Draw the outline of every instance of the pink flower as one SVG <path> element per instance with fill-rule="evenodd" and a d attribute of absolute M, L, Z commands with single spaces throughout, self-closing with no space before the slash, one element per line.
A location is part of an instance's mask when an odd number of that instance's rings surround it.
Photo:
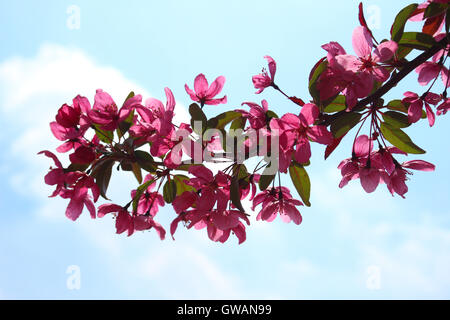
<path fill-rule="evenodd" d="M 291 221 L 298 225 L 302 222 L 302 217 L 296 206 L 300 206 L 304 204 L 299 200 L 293 199 L 289 191 L 286 187 L 278 187 L 274 188 L 269 188 L 255 196 L 253 202 L 252 211 L 260 204 L 262 204 L 262 208 L 257 216 L 257 220 L 262 220 L 270 222 L 274 220 L 279 212 L 279 214 L 283 221 L 287 223 Z"/>
<path fill-rule="evenodd" d="M 321 100 L 327 100 L 342 91 L 346 97 L 346 103 L 349 111 L 355 106 L 358 98 L 366 97 L 370 93 L 373 88 L 373 81 L 385 82 L 389 77 L 390 72 L 380 64 L 387 61 L 393 57 L 398 47 L 397 43 L 393 41 L 388 41 L 381 43 L 372 53 L 373 45 L 372 38 L 368 29 L 362 26 L 358 26 L 354 31 L 352 41 L 354 50 L 358 57 L 352 55 L 346 54 L 345 50 L 336 42 L 330 42 L 322 47 L 328 52 L 327 57 L 329 67 L 321 76 L 317 85 L 320 95 Z"/>
<path fill-rule="evenodd" d="M 377 81 L 382 82 L 386 81 L 389 78 L 390 72 L 386 69 L 378 64 L 384 62 L 385 62 L 391 59 L 397 50 L 398 46 L 395 41 L 386 41 L 377 46 L 375 50 L 372 53 L 373 45 L 370 33 L 365 27 L 359 26 L 354 30 L 352 40 L 353 48 L 358 57 L 350 55 L 340 55 L 336 56 L 337 63 L 342 66 L 345 70 L 349 70 L 355 72 L 363 72 L 372 75 Z"/>
<path fill-rule="evenodd" d="M 445 87 L 449 87 L 450 85 L 448 78 L 449 74 L 449 71 L 442 63 L 441 59 L 447 55 L 449 50 L 449 46 L 446 48 L 439 51 L 432 57 L 432 61 L 425 62 L 414 70 L 419 74 L 418 81 L 420 85 L 424 86 L 428 84 L 432 80 L 433 80 L 439 76 L 440 73 L 441 79 Z M 446 36 L 443 32 L 435 37 L 436 41 L 442 40 Z"/>
<path fill-rule="evenodd" d="M 276 71 L 276 63 L 273 58 L 269 56 L 265 56 L 264 58 L 268 61 L 268 65 L 270 74 L 270 76 L 264 68 L 261 73 L 252 77 L 252 81 L 255 88 L 256 89 L 258 89 L 257 94 L 260 94 L 266 88 L 274 85 L 274 79 Z"/>
<path fill-rule="evenodd" d="M 61 197 L 66 199 L 70 198 L 69 204 L 66 210 L 66 216 L 70 219 L 74 221 L 78 219 L 81 214 L 85 205 L 88 210 L 93 220 L 96 216 L 95 211 L 95 207 L 93 201 L 95 202 L 98 200 L 100 193 L 99 187 L 98 187 L 93 178 L 85 174 L 86 173 L 77 172 L 80 178 L 75 182 L 72 189 L 65 189 L 60 193 Z M 89 188 L 92 193 L 92 197 L 88 194 Z"/>
<path fill-rule="evenodd" d="M 172 204 L 175 210 L 178 215 L 171 224 L 171 233 L 173 237 L 179 223 L 182 222 L 188 223 L 188 228 L 194 227 L 197 229 L 207 228 L 209 238 L 214 241 L 224 242 L 228 239 L 231 232 L 237 235 L 240 244 L 245 240 L 245 227 L 241 220 L 249 224 L 247 216 L 239 210 L 235 210 L 230 203 L 230 189 L 231 177 L 223 172 L 220 171 L 214 176 L 212 172 L 203 166 L 192 166 L 188 171 L 195 176 L 185 183 L 194 188 L 195 191 L 187 191 L 175 198 Z M 240 190 L 241 194 L 246 193 L 246 195 L 250 192 Z M 254 184 L 253 178 L 249 183 Z"/>
<path fill-rule="evenodd" d="M 165 237 L 166 232 L 162 226 L 155 221 L 152 216 L 138 215 L 132 215 L 124 208 L 118 205 L 114 204 L 103 204 L 98 209 L 98 217 L 100 218 L 104 217 L 107 213 L 117 213 L 115 227 L 116 225 L 116 233 L 120 234 L 126 231 L 129 237 L 136 231 L 141 231 L 150 229 L 154 228 L 162 241 Z"/>
<path fill-rule="evenodd" d="M 90 121 L 86 115 L 91 108 L 90 104 L 87 98 L 78 96 L 73 99 L 73 105 L 71 106 L 65 104 L 59 109 L 55 118 L 57 122 L 51 122 L 50 127 L 53 134 L 59 141 L 64 141 L 66 142 L 56 149 L 59 152 L 66 152 L 72 149 L 76 149 L 80 144 L 80 139 L 90 126 Z"/>
<path fill-rule="evenodd" d="M 325 145 L 330 144 L 333 140 L 332 134 L 327 130 L 325 126 L 318 125 L 314 125 L 314 122 L 319 118 L 319 109 L 315 104 L 309 103 L 303 106 L 299 115 L 288 113 L 284 115 L 279 119 L 272 119 L 270 123 L 271 130 L 278 130 L 280 135 L 280 143 L 281 153 L 286 155 L 288 162 L 282 160 L 280 164 L 280 171 L 284 173 L 290 162 L 290 156 L 295 146 L 295 158 L 297 162 L 302 164 L 308 162 L 311 156 L 310 140 Z"/>
<path fill-rule="evenodd" d="M 375 191 L 380 183 L 385 182 L 387 176 L 385 172 L 385 163 L 383 163 L 383 157 L 375 157 L 372 152 L 373 146 L 373 141 L 369 139 L 367 135 L 361 135 L 355 140 L 352 158 L 342 161 L 338 167 L 341 171 L 342 177 L 339 187 L 342 188 L 347 185 L 349 181 L 359 178 L 362 187 L 367 193 L 371 193 Z"/>
<path fill-rule="evenodd" d="M 241 113 L 243 117 L 248 119 L 250 123 L 251 128 L 257 130 L 267 126 L 267 118 L 266 113 L 268 110 L 268 104 L 266 100 L 262 100 L 261 102 L 261 106 L 255 103 L 251 102 L 246 102 L 242 103 L 242 105 L 246 104 L 250 107 L 250 111 L 249 112 L 240 109 L 236 111 Z"/>
<path fill-rule="evenodd" d="M 56 185 L 56 188 L 50 197 L 54 197 L 58 195 L 65 199 L 71 199 L 66 210 L 66 216 L 70 219 L 74 221 L 80 216 L 85 206 L 90 213 L 91 217 L 95 219 L 95 207 L 93 201 L 96 202 L 100 194 L 99 188 L 93 178 L 80 171 L 70 172 L 66 172 L 61 163 L 54 154 L 45 150 L 38 153 L 46 156 L 52 158 L 57 168 L 50 168 L 49 172 L 44 179 L 46 184 L 51 185 Z M 88 194 L 89 189 L 91 190 L 92 196 Z"/>
<path fill-rule="evenodd" d="M 157 206 L 164 206 L 165 204 L 164 200 L 161 194 L 157 192 L 152 192 L 155 186 L 155 183 L 152 183 L 142 195 L 138 202 L 137 210 L 136 215 L 149 215 L 153 217 L 158 213 L 159 207 Z M 152 175 L 147 175 L 144 180 L 144 183 L 154 178 Z M 131 197 L 134 199 L 137 191 L 133 190 L 131 193 Z"/>
<path fill-rule="evenodd" d="M 346 99 L 347 110 L 350 111 L 357 103 L 358 99 L 368 96 L 373 88 L 373 78 L 370 74 L 362 72 L 358 73 L 354 73 L 353 71 L 347 71 L 337 64 L 331 64 L 332 65 L 322 73 L 316 86 L 320 93 L 320 99 L 323 101 L 327 100 L 335 96 L 341 92 L 345 95 Z"/>
<path fill-rule="evenodd" d="M 155 120 L 151 123 L 161 137 L 169 134 L 174 128 L 172 122 L 174 115 L 174 109 L 176 104 L 174 96 L 170 88 L 165 87 L 165 91 L 166 99 L 166 103 L 165 108 L 161 101 L 157 99 L 151 98 L 147 99 L 145 103 L 146 109 L 151 111 L 151 116 Z"/>
<path fill-rule="evenodd" d="M 405 98 L 401 102 L 410 104 L 408 110 L 408 118 L 410 123 L 414 123 L 420 120 L 422 113 L 423 106 L 425 105 L 425 108 L 430 127 L 434 125 L 435 121 L 435 115 L 433 111 L 430 106 L 430 104 L 434 105 L 438 104 L 441 99 L 440 95 L 434 93 L 428 92 L 424 98 L 420 97 L 415 93 L 409 91 L 404 93 Z"/>
<path fill-rule="evenodd" d="M 450 98 L 446 98 L 437 108 L 437 114 L 440 115 L 446 114 L 449 109 L 450 111 Z"/>
<path fill-rule="evenodd" d="M 225 77 L 221 76 L 217 77 L 211 85 L 209 86 L 208 82 L 206 78 L 203 74 L 199 74 L 194 81 L 194 90 L 196 91 L 191 90 L 187 84 L 185 84 L 185 89 L 193 101 L 199 102 L 203 108 L 204 104 L 209 105 L 216 105 L 228 102 L 226 96 L 218 99 L 214 99 L 215 96 L 219 94 L 222 90 L 225 82 Z"/>
<path fill-rule="evenodd" d="M 257 187 L 256 183 L 258 183 L 260 179 L 260 175 L 258 174 L 251 174 L 248 178 L 248 184 L 241 188 L 241 200 L 244 199 L 250 194 L 250 196 L 249 200 L 251 201 L 253 200 L 255 196 L 257 191 Z"/>
<path fill-rule="evenodd" d="M 238 238 L 240 244 L 245 241 L 245 225 L 239 220 L 241 219 L 245 221 L 249 226 L 250 222 L 244 214 L 238 210 L 215 210 L 208 212 L 197 212 L 194 210 L 195 214 L 191 218 L 188 228 L 194 227 L 197 231 L 206 227 L 210 240 L 223 243 L 228 240 L 230 233 L 233 231 Z"/>
<path fill-rule="evenodd" d="M 139 106 L 142 100 L 142 95 L 137 95 L 129 99 L 128 98 L 120 110 L 119 110 L 116 104 L 109 94 L 100 89 L 99 88 L 96 92 L 94 105 L 92 110 L 89 111 L 88 116 L 92 122 L 101 126 L 101 129 L 108 131 L 112 131 L 116 129 L 120 122 L 124 121 L 135 107 Z"/>
<path fill-rule="evenodd" d="M 65 187 L 66 178 L 66 174 L 62 165 L 56 155 L 49 151 L 45 150 L 38 153 L 39 154 L 43 154 L 48 157 L 50 157 L 54 162 L 57 168 L 50 168 L 50 170 L 44 178 L 45 183 L 48 185 L 57 185 L 55 190 L 50 197 L 54 197 L 60 194 L 60 193 Z"/>
<path fill-rule="evenodd" d="M 345 49 L 337 42 L 330 42 L 326 44 L 321 46 L 323 49 L 327 51 L 327 59 L 329 63 L 333 65 L 334 64 L 336 63 L 335 57 L 341 55 L 345 55 L 346 53 Z"/>
<path fill-rule="evenodd" d="M 189 168 L 189 173 L 194 175 L 195 177 L 189 180 L 186 184 L 190 185 L 200 192 L 200 196 L 196 202 L 196 209 L 199 211 L 210 211 L 217 202 L 217 209 L 221 211 L 225 210 L 229 201 L 229 193 L 231 177 L 220 170 L 215 177 L 210 170 L 203 166 L 193 166 Z"/>
<path fill-rule="evenodd" d="M 411 175 L 412 173 L 406 169 L 420 170 L 423 171 L 435 171 L 435 166 L 428 162 L 421 160 L 413 160 L 405 162 L 401 165 L 397 163 L 394 171 L 390 174 L 387 186 L 392 195 L 395 193 L 399 194 L 403 198 L 405 198 L 404 195 L 409 190 L 405 182 L 407 179 L 407 175 Z"/>
<path fill-rule="evenodd" d="M 342 178 L 339 187 L 341 188 L 348 184 L 349 181 L 359 178 L 363 189 L 368 193 L 375 191 L 380 183 L 386 183 L 388 189 L 392 194 L 397 193 L 403 197 L 408 190 L 405 183 L 407 174 L 411 174 L 407 169 L 427 171 L 433 171 L 435 166 L 430 163 L 420 160 L 407 161 L 400 165 L 393 155 L 398 154 L 406 155 L 408 154 L 395 147 L 381 148 L 377 151 L 372 151 L 374 142 L 365 135 L 361 135 L 355 140 L 353 154 L 352 158 L 342 161 L 338 168 L 341 170 Z"/>
<path fill-rule="evenodd" d="M 423 86 L 427 85 L 431 80 L 433 80 L 441 74 L 441 78 L 443 83 L 449 87 L 450 83 L 448 83 L 448 69 L 445 67 L 437 63 L 428 61 L 422 64 L 414 70 L 419 74 L 418 80 L 419 84 Z"/>
<path fill-rule="evenodd" d="M 76 148 L 74 153 L 70 154 L 69 158 L 71 162 L 71 163 L 82 164 L 89 164 L 93 162 L 96 158 L 96 153 L 94 148 L 89 146 L 81 145 Z"/>

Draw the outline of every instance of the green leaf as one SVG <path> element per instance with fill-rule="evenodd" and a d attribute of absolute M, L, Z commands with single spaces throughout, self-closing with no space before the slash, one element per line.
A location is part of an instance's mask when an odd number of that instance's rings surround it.
<path fill-rule="evenodd" d="M 151 173 L 155 173 L 157 168 L 154 164 L 154 160 L 150 154 L 144 151 L 140 150 L 136 150 L 135 152 L 134 150 L 135 157 L 137 162 L 141 168 Z"/>
<path fill-rule="evenodd" d="M 142 182 L 142 175 L 141 168 L 137 162 L 133 162 L 131 163 L 132 171 L 139 184 L 143 183 Z"/>
<path fill-rule="evenodd" d="M 311 206 L 310 199 L 310 195 L 311 185 L 309 177 L 306 171 L 303 166 L 299 165 L 298 163 L 292 162 L 289 168 L 290 177 L 298 193 L 306 206 Z"/>
<path fill-rule="evenodd" d="M 394 111 L 386 111 L 388 112 L 384 112 L 383 117 L 384 121 L 390 125 L 395 128 L 405 128 L 411 125 L 408 119 L 408 116 L 403 113 L 401 113 Z"/>
<path fill-rule="evenodd" d="M 167 180 L 163 188 L 163 197 L 166 203 L 172 203 L 175 198 L 177 194 L 177 186 L 175 181 L 171 179 L 172 180 Z"/>
<path fill-rule="evenodd" d="M 237 175 L 240 180 L 242 179 L 246 179 L 249 176 L 248 171 L 245 165 L 243 164 L 239 164 L 238 166 L 238 170 Z"/>
<path fill-rule="evenodd" d="M 392 127 L 389 123 L 381 123 L 380 128 L 383 135 L 386 140 L 387 140 L 393 145 L 403 151 L 412 154 L 423 154 L 426 152 L 411 141 L 409 136 L 403 131 L 401 129 Z"/>
<path fill-rule="evenodd" d="M 414 49 L 410 47 L 400 46 L 399 46 L 397 51 L 396 54 L 398 60 L 402 60 L 402 59 L 406 58 L 406 56 Z"/>
<path fill-rule="evenodd" d="M 244 129 L 246 124 L 247 118 L 245 118 L 241 116 L 233 120 L 230 126 L 230 128 L 231 130 Z M 224 134 L 224 138 L 226 137 Z"/>
<path fill-rule="evenodd" d="M 191 116 L 191 126 L 195 133 L 196 133 L 201 136 L 202 136 L 207 127 L 207 118 L 206 116 L 198 104 L 194 103 L 189 106 L 189 112 Z M 201 122 L 201 128 L 199 128 L 193 124 L 196 122 Z"/>
<path fill-rule="evenodd" d="M 427 50 L 434 46 L 436 43 L 435 39 L 430 35 L 425 33 L 419 32 L 405 32 L 400 40 L 399 39 L 398 45 L 403 46 L 420 50 Z"/>
<path fill-rule="evenodd" d="M 242 116 L 242 114 L 238 112 L 234 111 L 228 111 L 208 120 L 207 124 L 208 128 L 224 129 L 225 126 L 234 120 Z"/>
<path fill-rule="evenodd" d="M 263 191 L 267 189 L 274 179 L 275 178 L 275 174 L 271 175 L 267 174 L 268 168 L 272 164 L 268 164 L 268 165 L 264 170 L 260 177 L 259 183 L 259 187 L 261 191 Z"/>
<path fill-rule="evenodd" d="M 353 112 L 347 112 L 340 116 L 331 123 L 330 129 L 333 134 L 335 138 L 339 138 L 346 134 L 349 131 L 357 124 L 358 124 L 361 118 L 362 114 Z"/>
<path fill-rule="evenodd" d="M 327 113 L 333 113 L 345 110 L 346 109 L 345 96 L 341 95 L 338 95 L 335 99 L 324 108 L 324 112 Z"/>
<path fill-rule="evenodd" d="M 95 179 L 95 181 L 98 186 L 100 190 L 100 194 L 104 199 L 109 200 L 106 195 L 106 194 L 109 184 L 112 172 L 112 168 L 115 162 L 114 160 L 109 159 L 105 159 L 105 160 L 98 163 L 93 170 L 92 175 Z"/>
<path fill-rule="evenodd" d="M 124 101 L 123 105 L 122 106 L 126 103 L 125 102 L 131 98 L 132 98 L 136 95 L 135 94 L 132 90 L 128 95 Z"/>
<path fill-rule="evenodd" d="M 308 87 L 311 95 L 316 103 L 316 104 L 320 104 L 320 96 L 319 92 L 316 87 L 317 82 L 321 74 L 326 70 L 328 63 L 325 59 L 323 61 L 317 64 L 311 73 L 311 78 L 310 78 Z"/>
<path fill-rule="evenodd" d="M 175 181 L 176 186 L 177 196 L 181 195 L 182 194 L 187 191 L 194 191 L 194 188 L 186 183 L 187 182 L 191 179 L 190 178 L 186 176 L 182 175 L 175 175 L 173 178 L 174 183 Z"/>
<path fill-rule="evenodd" d="M 435 2 L 430 2 L 424 12 L 424 18 L 429 18 L 437 16 L 442 14 L 447 10 L 448 6 L 447 4 L 442 4 Z"/>
<path fill-rule="evenodd" d="M 134 110 L 132 110 L 132 111 L 129 115 L 124 121 L 120 122 L 118 126 L 117 133 L 119 138 L 123 137 L 128 131 L 129 130 L 133 123 L 134 115 Z"/>
<path fill-rule="evenodd" d="M 266 113 L 266 116 L 269 120 L 273 118 L 277 119 L 279 118 L 277 114 L 273 111 L 272 110 L 268 110 Z"/>
<path fill-rule="evenodd" d="M 231 201 L 233 204 L 239 211 L 244 212 L 245 212 L 244 208 L 242 206 L 240 199 L 239 183 L 239 179 L 238 176 L 233 176 L 231 181 L 230 190 L 230 197 Z"/>
<path fill-rule="evenodd" d="M 133 199 L 132 204 L 133 212 L 136 212 L 138 203 L 140 198 L 142 195 L 153 182 L 155 182 L 155 179 L 152 179 L 144 183 L 137 188 L 136 193 Z"/>
<path fill-rule="evenodd" d="M 397 15 L 392 26 L 391 31 L 391 39 L 395 41 L 395 42 L 399 42 L 399 41 L 402 37 L 405 26 L 406 23 L 411 15 L 416 9 L 418 6 L 418 4 L 411 4 L 401 10 Z"/>
<path fill-rule="evenodd" d="M 112 142 L 114 138 L 114 132 L 112 131 L 107 131 L 100 128 L 101 126 L 97 124 L 94 124 L 96 134 L 100 141 L 101 141 L 108 144 L 112 143 Z"/>
<path fill-rule="evenodd" d="M 408 109 L 407 106 L 405 106 L 401 100 L 391 100 L 386 106 L 388 109 L 396 111 L 399 111 L 407 114 L 408 113 Z"/>

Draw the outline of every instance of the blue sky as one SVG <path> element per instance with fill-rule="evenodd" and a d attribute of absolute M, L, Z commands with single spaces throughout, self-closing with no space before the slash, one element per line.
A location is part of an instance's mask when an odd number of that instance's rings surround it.
<path fill-rule="evenodd" d="M 245 244 L 238 246 L 234 238 L 226 244 L 211 243 L 203 231 L 179 229 L 174 242 L 169 238 L 161 242 L 153 232 L 138 233 L 129 238 L 114 233 L 114 221 L 108 218 L 92 220 L 84 214 L 75 224 L 64 217 L 65 200 L 46 198 L 53 191 L 42 183 L 50 162 L 35 155 L 39 150 L 55 148 L 58 144 L 51 134 L 48 126 L 59 106 L 80 93 L 92 99 L 96 88 L 103 88 L 120 102 L 130 90 L 163 99 L 163 87 L 169 86 L 176 96 L 178 118 L 183 120 L 189 100 L 182 87 L 202 71 L 210 80 L 222 74 L 227 78 L 224 90 L 228 97 L 228 104 L 207 109 L 209 115 L 236 108 L 244 101 L 260 102 L 264 97 L 278 114 L 300 111 L 274 92 L 266 91 L 257 97 L 250 78 L 265 65 L 264 55 L 270 54 L 278 63 L 277 82 L 288 93 L 308 100 L 307 79 L 311 67 L 324 53 L 320 45 L 332 40 L 339 42 L 351 53 L 351 34 L 357 23 L 357 1 L 131 1 L 112 4 L 106 1 L 0 1 L 0 40 L 3 44 L 0 53 L 0 143 L 3 148 L 0 161 L 0 298 L 74 299 L 143 298 L 282 298 L 286 299 L 323 298 L 374 298 L 450 298 L 450 210 L 448 206 L 450 175 L 447 117 L 440 117 L 432 130 L 424 122 L 408 130 L 416 143 L 428 151 L 426 155 L 411 158 L 431 161 L 438 167 L 434 173 L 416 173 L 408 183 L 409 189 L 406 200 L 391 196 L 384 185 L 368 196 L 355 181 L 341 191 L 337 186 L 341 177 L 336 165 L 350 154 L 350 142 L 346 141 L 327 161 L 323 161 L 323 147 L 315 147 L 310 172 L 313 187 L 311 208 L 302 208 L 303 222 L 300 226 L 285 224 L 278 219 L 269 224 L 252 220 Z M 380 39 L 387 35 L 394 16 L 408 1 L 366 1 L 365 5 L 376 36 Z M 120 203 L 136 185 L 131 176 L 118 176 L 111 183 L 111 197 Z M 388 96 L 398 99 L 405 90 L 423 92 L 412 75 Z M 67 267 L 77 265 L 80 271 L 80 289 L 70 290 L 67 286 Z M 80 29 L 67 28 L 68 9 L 72 4 L 80 8 Z M 170 207 L 166 207 L 158 214 L 163 225 L 167 227 L 174 214 Z M 291 186 L 288 177 L 283 182 Z"/>

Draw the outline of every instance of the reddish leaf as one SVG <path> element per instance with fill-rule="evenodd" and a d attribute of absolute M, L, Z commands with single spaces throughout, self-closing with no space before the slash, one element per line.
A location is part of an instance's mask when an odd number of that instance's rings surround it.
<path fill-rule="evenodd" d="M 429 18 L 426 20 L 422 30 L 423 32 L 428 34 L 430 35 L 434 35 L 439 29 L 444 19 L 444 15 L 440 15 L 430 18 Z"/>
<path fill-rule="evenodd" d="M 326 147 L 325 154 L 325 160 L 330 156 L 332 152 L 336 149 L 342 140 L 345 136 L 346 134 L 339 138 L 334 138 L 333 142 Z"/>
<path fill-rule="evenodd" d="M 358 16 L 360 24 L 367 29 L 370 34 L 373 40 L 374 39 L 376 41 L 373 35 L 371 30 L 369 28 L 365 19 L 363 9 L 363 4 L 364 3 L 360 2 L 359 7 L 359 12 Z"/>
<path fill-rule="evenodd" d="M 300 106 L 302 106 L 306 103 L 303 100 L 294 96 L 288 98 L 290 99 L 290 100 L 296 104 Z"/>

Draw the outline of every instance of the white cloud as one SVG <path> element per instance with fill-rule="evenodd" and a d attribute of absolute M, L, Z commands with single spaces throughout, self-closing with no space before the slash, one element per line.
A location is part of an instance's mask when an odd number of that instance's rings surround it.
<path fill-rule="evenodd" d="M 141 269 L 137 271 L 159 285 L 158 287 L 165 288 L 163 291 L 166 298 L 173 299 L 201 299 L 207 297 L 210 299 L 226 299 L 232 297 L 236 299 L 242 298 L 244 295 L 242 288 L 240 288 L 239 281 L 234 275 L 223 271 L 208 255 L 199 248 L 183 244 L 167 243 L 169 244 L 162 245 L 160 249 L 150 254 L 140 263 Z M 184 262 L 182 265 L 179 264 L 180 260 Z M 178 285 L 183 282 L 183 286 Z"/>

